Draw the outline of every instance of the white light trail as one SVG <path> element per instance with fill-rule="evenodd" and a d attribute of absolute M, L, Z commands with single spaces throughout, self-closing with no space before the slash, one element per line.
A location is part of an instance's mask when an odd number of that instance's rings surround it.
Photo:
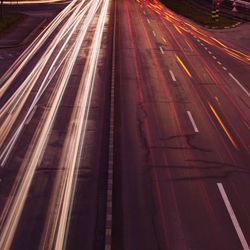
<path fill-rule="evenodd" d="M 80 29 L 70 55 L 67 59 L 62 70 L 53 93 L 49 101 L 50 105 L 50 109 L 44 113 L 20 168 L 16 181 L 11 192 L 12 194 L 6 204 L 0 219 L 0 249 L 9 249 L 11 245 L 29 190 L 36 169 L 42 157 L 45 150 L 50 133 L 64 93 L 70 77 L 81 46 L 90 25 L 93 20 L 102 1 L 90 1 L 87 15 L 83 14 L 74 16 L 78 19 L 77 23 L 74 18 L 71 22 L 75 22 L 75 28 L 84 16 L 84 23 L 80 25 Z M 77 112 L 75 117 L 79 120 L 82 116 L 86 119 L 88 112 L 89 103 L 91 98 L 94 77 L 100 46 L 105 18 L 109 0 L 104 0 L 92 45 L 90 56 L 86 67 L 87 71 L 84 74 L 81 84 L 84 85 L 81 93 L 80 104 L 80 111 L 78 105 L 76 108 Z M 77 143 L 74 149 L 70 154 L 72 162 L 70 164 L 65 189 L 62 215 L 60 213 L 59 222 L 62 227 L 56 236 L 56 249 L 62 249 L 66 227 L 65 211 L 69 211 L 74 183 L 72 174 L 75 170 L 82 145 L 84 133 L 86 126 L 82 122 L 86 123 L 86 120 L 82 119 L 77 127 L 77 132 L 73 138 Z M 51 75 L 49 71 L 47 78 Z M 54 65 L 49 68 L 52 70 Z M 40 67 L 44 66 L 40 63 Z M 35 104 L 37 99 L 35 99 Z"/>

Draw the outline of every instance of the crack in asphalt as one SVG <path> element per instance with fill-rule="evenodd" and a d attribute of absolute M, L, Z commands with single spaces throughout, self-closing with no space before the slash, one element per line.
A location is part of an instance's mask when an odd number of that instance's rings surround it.
<path fill-rule="evenodd" d="M 143 103 L 139 103 L 137 109 L 137 120 L 139 135 L 140 140 L 145 150 L 145 157 L 146 161 L 150 161 L 150 150 L 147 139 L 144 128 L 144 123 L 146 119 L 148 116 L 147 111 L 146 111 L 144 106 Z"/>
<path fill-rule="evenodd" d="M 160 140 L 165 141 L 172 141 L 176 139 L 183 138 L 186 140 L 186 144 L 189 146 L 170 146 L 166 145 L 160 146 L 152 146 L 149 148 L 163 148 L 172 149 L 189 150 L 198 150 L 204 152 L 212 152 L 212 150 L 210 149 L 202 148 L 204 147 L 194 145 L 191 141 L 197 135 L 195 134 L 180 134 L 182 135 L 178 135 L 170 136 L 166 138 L 160 138 Z"/>

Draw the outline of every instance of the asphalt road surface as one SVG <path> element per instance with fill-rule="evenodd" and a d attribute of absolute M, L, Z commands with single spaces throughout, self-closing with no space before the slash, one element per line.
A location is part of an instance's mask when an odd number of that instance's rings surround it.
<path fill-rule="evenodd" d="M 114 206 L 113 229 L 114 249 L 249 249 L 250 236 L 249 167 L 250 134 L 249 127 L 249 75 L 249 57 L 222 45 L 197 25 L 191 23 L 168 10 L 156 1 L 118 1 L 117 12 L 117 72 L 119 119 L 117 123 L 119 127 L 118 138 L 119 156 L 117 169 L 114 173 Z"/>
<path fill-rule="evenodd" d="M 157 1 L 141 0 L 92 0 L 80 1 L 72 0 L 18 58 L 0 80 L 0 249 L 64 249 L 165 250 L 250 249 L 250 181 L 249 177 L 250 147 L 250 90 L 249 86 L 250 68 L 250 56 L 219 41 L 201 27 L 173 13 Z"/>

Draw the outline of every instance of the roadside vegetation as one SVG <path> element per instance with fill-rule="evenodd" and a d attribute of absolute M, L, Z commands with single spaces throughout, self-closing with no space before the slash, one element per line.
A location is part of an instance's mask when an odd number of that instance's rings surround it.
<path fill-rule="evenodd" d="M 0 32 L 1 32 L 13 26 L 17 23 L 24 19 L 25 17 L 25 15 L 20 13 L 3 13 L 2 19 L 1 17 L 0 20 Z"/>
<path fill-rule="evenodd" d="M 232 18 L 225 17 L 220 15 L 219 20 L 220 21 L 216 21 L 211 18 L 211 12 L 203 9 L 197 8 L 199 7 L 192 5 L 189 1 L 189 3 L 185 0 L 171 1 L 173 0 L 161 0 L 162 3 L 170 9 L 177 13 L 186 17 L 194 21 L 199 24 L 204 26 L 211 27 L 222 28 L 226 26 L 231 26 L 237 23 L 237 21 Z"/>

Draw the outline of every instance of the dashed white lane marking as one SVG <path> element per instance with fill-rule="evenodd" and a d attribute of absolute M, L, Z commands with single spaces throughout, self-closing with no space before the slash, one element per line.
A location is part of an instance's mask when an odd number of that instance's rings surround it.
<path fill-rule="evenodd" d="M 146 15 L 146 13 L 147 12 L 143 11 L 144 15 Z"/>
<path fill-rule="evenodd" d="M 156 37 L 156 34 L 153 30 L 152 32 L 155 37 Z"/>
<path fill-rule="evenodd" d="M 241 243 L 242 246 L 244 250 L 248 250 L 250 249 L 248 244 L 242 231 L 235 214 L 232 207 L 230 203 L 227 195 L 222 184 L 223 183 L 217 183 L 217 185 L 223 200 L 228 212 L 232 222 L 234 226 Z"/>
<path fill-rule="evenodd" d="M 229 75 L 238 85 L 247 95 L 249 97 L 250 97 L 250 93 L 248 91 L 235 77 L 230 73 L 228 73 Z"/>
<path fill-rule="evenodd" d="M 216 60 L 217 59 L 216 56 L 212 56 L 214 57 L 212 58 Z"/>
<path fill-rule="evenodd" d="M 227 68 L 223 66 L 223 68 L 222 66 L 223 70 L 227 71 Z"/>
<path fill-rule="evenodd" d="M 170 71 L 169 69 L 169 72 L 173 81 L 176 81 L 176 79 L 174 74 L 171 69 Z"/>
<path fill-rule="evenodd" d="M 200 132 L 199 131 L 194 120 L 190 111 L 187 111 L 187 113 L 192 124 L 193 128 L 196 133 Z"/>
<path fill-rule="evenodd" d="M 211 55 L 213 53 L 210 51 L 207 52 Z"/>
<path fill-rule="evenodd" d="M 201 46 L 204 46 L 203 42 L 202 44 L 201 42 Z"/>
<path fill-rule="evenodd" d="M 150 21 L 147 17 L 147 21 L 150 25 Z"/>
<path fill-rule="evenodd" d="M 220 65 L 223 64 L 219 61 L 216 62 Z"/>
<path fill-rule="evenodd" d="M 164 54 L 164 52 L 161 46 L 159 47 L 162 54 Z"/>
<path fill-rule="evenodd" d="M 197 39 L 198 42 L 200 42 L 200 39 Z"/>
<path fill-rule="evenodd" d="M 206 47 L 203 48 L 206 50 L 208 50 L 208 48 Z"/>

